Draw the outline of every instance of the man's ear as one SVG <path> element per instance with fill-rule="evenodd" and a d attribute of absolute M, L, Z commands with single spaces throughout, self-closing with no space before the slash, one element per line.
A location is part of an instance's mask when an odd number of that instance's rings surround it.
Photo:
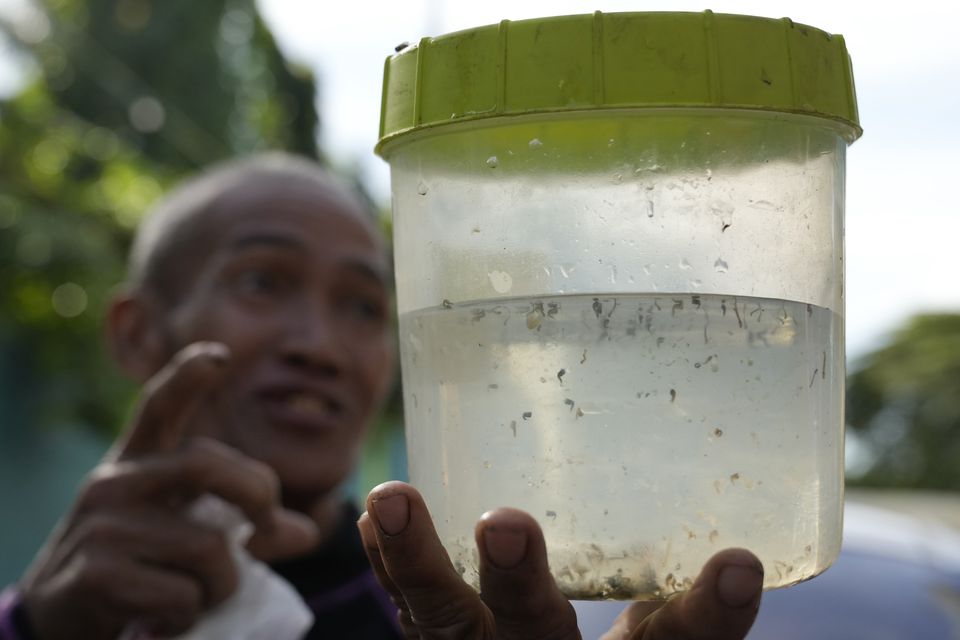
<path fill-rule="evenodd" d="M 145 382 L 165 365 L 170 356 L 163 323 L 165 316 L 157 301 L 142 293 L 121 293 L 115 298 L 108 309 L 106 327 L 106 338 L 115 360 L 123 371 L 141 383 Z"/>

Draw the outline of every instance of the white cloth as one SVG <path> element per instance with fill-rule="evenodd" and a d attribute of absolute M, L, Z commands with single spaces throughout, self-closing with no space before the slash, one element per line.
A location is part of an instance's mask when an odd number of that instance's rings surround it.
<path fill-rule="evenodd" d="M 244 546 L 254 529 L 241 511 L 216 496 L 206 495 L 195 501 L 190 510 L 191 516 L 201 522 L 222 528 L 227 533 L 239 580 L 237 590 L 226 600 L 210 611 L 187 632 L 173 640 L 300 640 L 313 623 L 313 614 L 290 584 L 277 575 L 266 565 L 250 556 Z M 147 636 L 132 625 L 122 636 L 122 640 L 141 640 Z"/>

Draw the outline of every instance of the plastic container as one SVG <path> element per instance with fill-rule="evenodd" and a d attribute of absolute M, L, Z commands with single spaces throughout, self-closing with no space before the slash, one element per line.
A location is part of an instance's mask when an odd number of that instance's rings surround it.
<path fill-rule="evenodd" d="M 845 146 L 860 135 L 849 61 L 841 38 L 790 21 L 705 13 L 599 14 L 502 23 L 425 40 L 387 59 L 379 152 L 391 165 L 401 354 L 411 482 L 422 491 L 451 558 L 469 583 L 478 585 L 474 525 L 482 511 L 507 504 L 530 511 L 544 528 L 552 573 L 567 596 L 580 599 L 649 599 L 689 587 L 710 555 L 731 545 L 751 548 L 766 566 L 765 588 L 788 585 L 814 576 L 834 561 L 840 547 L 843 485 L 843 213 Z"/>

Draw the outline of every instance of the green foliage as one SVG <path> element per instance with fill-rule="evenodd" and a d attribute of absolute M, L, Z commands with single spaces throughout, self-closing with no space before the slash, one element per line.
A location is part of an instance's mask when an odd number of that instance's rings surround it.
<path fill-rule="evenodd" d="M 848 378 L 847 397 L 847 422 L 863 439 L 873 457 L 872 465 L 865 475 L 857 480 L 860 484 L 888 487 L 905 487 L 960 490 L 960 340 L 960 314 L 919 315 L 897 332 L 889 345 L 867 356 Z"/>
<path fill-rule="evenodd" d="M 0 103 L 0 358 L 0 398 L 10 431 L 79 422 L 108 434 L 119 428 L 134 389 L 112 368 L 101 339 L 103 312 L 114 289 L 121 281 L 132 230 L 145 211 L 173 182 L 211 162 L 260 149 L 285 149 L 316 157 L 315 87 L 310 75 L 287 64 L 250 0 L 106 0 L 90 3 L 77 0 L 49 0 L 42 5 L 50 27 L 40 38 L 27 39 L 11 24 L 2 28 L 35 62 L 40 73 L 17 95 Z"/>
<path fill-rule="evenodd" d="M 272 37 L 255 12 L 252 0 L 108 0 L 90 3 L 79 0 L 48 0 L 52 34 L 35 47 L 50 89 L 58 102 L 86 121 L 110 129 L 154 161 L 164 165 L 198 167 L 223 158 L 261 148 L 285 148 L 316 156 L 315 135 L 314 83 L 307 73 L 290 68 L 279 52 Z"/>

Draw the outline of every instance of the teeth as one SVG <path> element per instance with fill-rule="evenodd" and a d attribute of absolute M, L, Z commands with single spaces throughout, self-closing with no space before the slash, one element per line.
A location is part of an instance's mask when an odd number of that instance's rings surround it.
<path fill-rule="evenodd" d="M 303 394 L 292 394 L 285 399 L 287 406 L 303 413 L 312 413 L 317 414 L 326 412 L 327 408 L 326 404 L 316 397 L 311 395 Z"/>

